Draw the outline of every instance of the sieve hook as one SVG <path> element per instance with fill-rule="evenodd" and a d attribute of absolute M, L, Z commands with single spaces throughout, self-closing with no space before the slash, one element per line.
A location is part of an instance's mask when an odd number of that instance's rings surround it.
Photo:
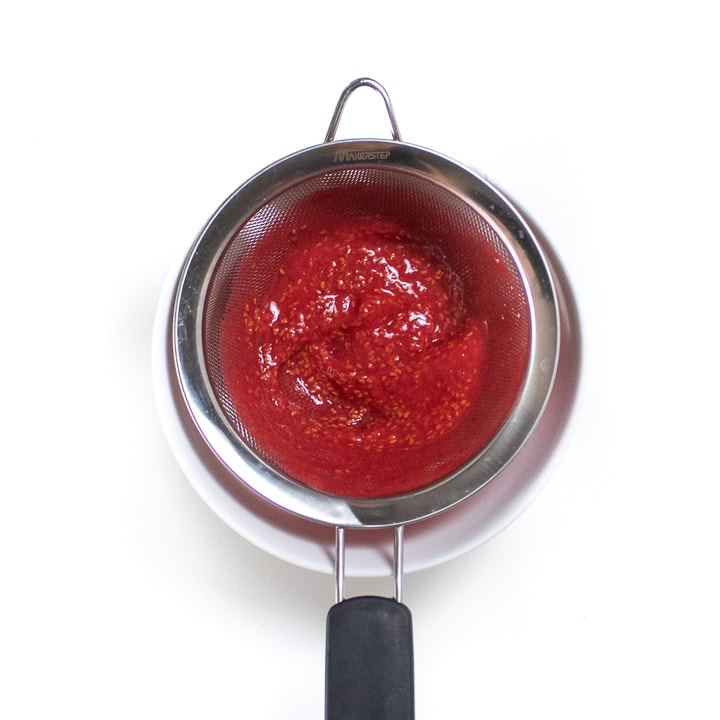
<path fill-rule="evenodd" d="M 370 78 L 364 77 L 355 80 L 348 85 L 340 96 L 330 123 L 325 139 L 326 143 L 333 142 L 344 107 L 350 95 L 357 89 L 364 86 L 369 87 L 373 89 L 380 94 L 384 101 L 391 125 L 392 137 L 393 141 L 400 141 L 401 138 L 397 122 L 389 95 L 384 87 L 380 83 Z"/>

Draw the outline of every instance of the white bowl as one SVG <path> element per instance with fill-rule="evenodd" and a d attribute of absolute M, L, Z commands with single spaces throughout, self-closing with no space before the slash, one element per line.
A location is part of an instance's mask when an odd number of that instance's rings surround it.
<path fill-rule="evenodd" d="M 534 230 L 549 260 L 559 302 L 560 322 L 560 350 L 557 376 L 546 408 L 536 428 L 512 461 L 491 482 L 458 505 L 440 514 L 407 526 L 405 530 L 404 566 L 406 573 L 427 568 L 457 557 L 481 545 L 499 533 L 523 512 L 546 483 L 571 417 L 580 377 L 580 335 L 577 309 L 569 283 L 553 252 L 539 230 Z M 170 272 L 161 294 L 155 322 L 152 353 L 154 389 L 162 424 L 171 448 L 181 468 L 197 492 L 220 518 L 247 540 L 275 556 L 302 567 L 325 573 L 334 573 L 334 528 L 298 517 L 270 503 L 245 485 L 219 461 L 199 434 L 184 404 L 176 377 L 170 343 L 170 327 L 175 289 L 184 256 Z M 386 576 L 392 570 L 393 530 L 357 530 L 346 533 L 346 575 L 358 577 Z"/>

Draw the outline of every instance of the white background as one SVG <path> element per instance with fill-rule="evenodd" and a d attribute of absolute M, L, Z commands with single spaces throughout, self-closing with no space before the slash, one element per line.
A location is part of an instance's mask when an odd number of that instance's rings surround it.
<path fill-rule="evenodd" d="M 153 317 L 165 275 L 213 210 L 240 183 L 273 160 L 322 140 L 339 92 L 355 77 L 369 75 L 388 87 L 405 140 L 438 150 L 477 167 L 524 204 L 550 237 L 574 285 L 583 323 L 583 387 L 570 439 L 547 489 L 522 517 L 495 539 L 460 559 L 406 577 L 405 597 L 415 621 L 417 718 L 717 718 L 719 660 L 717 339 L 719 49 L 711 3 L 626 0 L 589 4 L 557 0 L 427 4 L 378 2 L 172 3 L 149 0 L 112 3 L 7 3 L 0 12 L 0 212 L 2 235 L 2 456 L 0 496 L 0 716 L 7 718 L 321 718 L 323 713 L 324 621 L 332 596 L 332 578 L 279 561 L 244 541 L 207 509 L 181 472 L 164 438 L 153 401 L 149 359 Z M 388 136 L 382 109 L 371 97 L 358 134 Z M 377 591 L 376 581 L 355 581 L 352 591 Z"/>

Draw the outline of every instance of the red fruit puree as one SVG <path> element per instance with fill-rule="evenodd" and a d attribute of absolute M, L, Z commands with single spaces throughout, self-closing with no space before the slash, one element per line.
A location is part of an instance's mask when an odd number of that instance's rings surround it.
<path fill-rule="evenodd" d="M 355 220 L 327 231 L 304 226 L 292 229 L 287 252 L 267 290 L 252 298 L 238 280 L 232 287 L 221 329 L 222 372 L 227 392 L 255 445 L 286 475 L 316 489 L 345 496 L 380 497 L 417 489 L 446 475 L 471 456 L 485 438 L 455 433 L 481 389 L 487 363 L 487 322 L 467 314 L 462 284 L 441 254 L 414 239 L 395 222 L 373 218 Z"/>

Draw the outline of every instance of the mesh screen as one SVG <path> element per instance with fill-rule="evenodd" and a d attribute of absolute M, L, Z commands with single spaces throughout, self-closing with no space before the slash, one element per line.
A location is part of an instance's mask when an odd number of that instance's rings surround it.
<path fill-rule="evenodd" d="M 219 403 L 237 433 L 270 465 L 302 483 L 330 493 L 355 496 L 386 496 L 411 491 L 442 479 L 476 456 L 503 426 L 518 397 L 527 367 L 530 339 L 530 312 L 522 280 L 502 238 L 476 209 L 444 187 L 409 172 L 379 166 L 338 170 L 302 180 L 268 201 L 249 218 L 230 241 L 214 271 L 204 309 L 204 360 Z M 363 218 L 380 219 L 404 230 L 404 234 L 419 249 L 449 266 L 461 291 L 457 299 L 458 313 L 483 327 L 484 351 L 470 404 L 445 432 L 412 446 L 375 448 L 334 447 L 331 432 L 309 438 L 306 426 L 294 426 L 290 409 L 277 408 L 278 399 L 263 395 L 261 380 L 244 382 L 245 391 L 234 390 L 235 376 L 256 372 L 263 349 L 239 320 L 243 308 L 268 302 L 287 261 L 300 242 L 321 243 L 336 229 Z M 416 413 L 428 414 L 427 406 L 418 401 Z M 408 417 L 409 428 L 421 418 Z M 438 375 L 445 371 L 441 361 L 437 366 Z M 428 396 L 442 391 L 428 387 Z"/>

